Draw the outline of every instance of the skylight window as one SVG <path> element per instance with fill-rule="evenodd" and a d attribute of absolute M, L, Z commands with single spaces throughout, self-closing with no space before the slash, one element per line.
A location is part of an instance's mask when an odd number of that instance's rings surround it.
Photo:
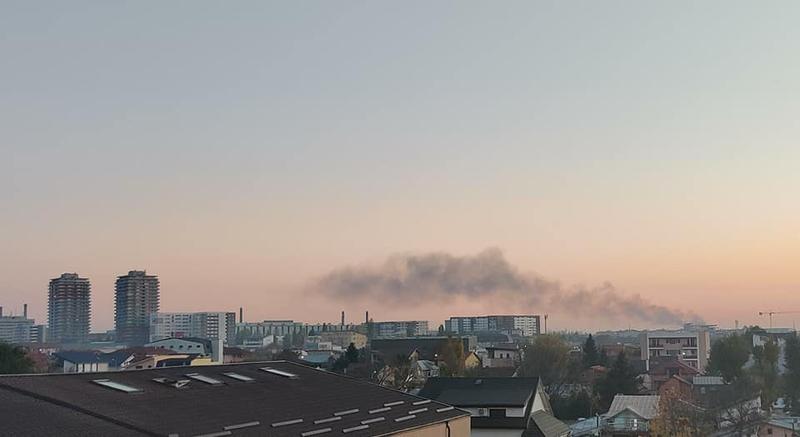
<path fill-rule="evenodd" d="M 228 373 L 223 373 L 223 375 L 233 379 L 245 382 L 253 382 L 256 380 L 248 376 L 232 372 L 226 372 Z"/>
<path fill-rule="evenodd" d="M 291 378 L 298 378 L 298 375 L 280 370 L 268 367 L 262 367 L 264 368 L 260 368 L 260 370 L 273 374 L 284 377 Z"/>
<path fill-rule="evenodd" d="M 212 385 L 221 385 L 224 383 L 223 382 L 213 378 L 199 374 L 200 373 L 192 373 L 184 375 L 192 379 L 206 383 Z"/>
<path fill-rule="evenodd" d="M 91 381 L 94 383 L 114 390 L 115 390 L 127 393 L 134 393 L 141 392 L 144 390 L 137 388 L 133 387 L 120 383 L 112 381 L 108 379 L 99 379 Z"/>

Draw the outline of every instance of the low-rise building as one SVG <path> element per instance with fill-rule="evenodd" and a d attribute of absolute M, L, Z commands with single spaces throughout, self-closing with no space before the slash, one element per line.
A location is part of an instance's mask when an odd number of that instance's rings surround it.
<path fill-rule="evenodd" d="M 213 339 L 223 339 L 226 345 L 235 343 L 236 331 L 235 312 L 158 312 L 150 315 L 150 342 L 167 338 L 178 338 L 189 337 Z"/>
<path fill-rule="evenodd" d="M 656 395 L 616 395 L 613 400 L 610 409 L 602 418 L 602 428 L 605 433 L 614 436 L 618 435 L 623 436 L 650 436 L 651 422 L 656 419 L 659 413 L 659 408 L 660 396 Z"/>
<path fill-rule="evenodd" d="M 355 345 L 355 347 L 359 349 L 364 348 L 367 344 L 367 336 L 355 331 L 326 331 L 319 334 L 322 340 L 330 342 L 334 345 L 339 346 L 346 349 L 351 343 Z"/>
<path fill-rule="evenodd" d="M 169 350 L 175 353 L 180 353 L 211 357 L 215 363 L 223 363 L 224 354 L 224 347 L 221 339 L 215 339 L 213 340 L 201 338 L 169 338 L 155 341 L 147 344 L 147 347 L 164 349 Z"/>
<path fill-rule="evenodd" d="M 467 437 L 471 434 L 469 413 L 445 404 L 289 362 L 261 362 L 197 367 L 167 367 L 140 371 L 61 375 L 28 375 L 0 376 L 0 405 L 14 407 L 0 408 L 0 421 L 3 435 L 38 437 L 57 435 L 129 437 L 147 435 L 180 436 L 216 436 L 325 437 L 337 435 L 369 436 L 428 437 L 440 436 Z"/>
<path fill-rule="evenodd" d="M 539 378 L 443 378 L 429 378 L 419 393 L 419 396 L 455 406 L 470 413 L 472 430 L 471 436 L 518 437 L 524 432 L 531 436 L 540 435 L 560 437 L 569 435 L 569 427 L 552 417 L 552 409 Z M 543 435 L 542 428 L 548 431 Z"/>
<path fill-rule="evenodd" d="M 369 326 L 373 338 L 399 338 L 425 336 L 429 334 L 428 321 L 384 321 L 378 322 L 370 321 Z"/>

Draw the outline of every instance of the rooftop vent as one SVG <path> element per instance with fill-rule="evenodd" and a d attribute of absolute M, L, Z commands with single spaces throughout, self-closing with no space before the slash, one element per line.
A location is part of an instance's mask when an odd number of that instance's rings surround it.
<path fill-rule="evenodd" d="M 348 433 L 366 429 L 370 428 L 369 427 L 369 425 L 358 425 L 360 426 L 349 427 L 351 428 L 346 428 L 341 431 L 344 433 Z"/>
<path fill-rule="evenodd" d="M 220 385 L 225 384 L 221 381 L 207 376 L 202 375 L 198 373 L 192 373 L 184 375 L 192 379 L 203 382 L 207 384 L 214 385 Z"/>
<path fill-rule="evenodd" d="M 418 405 L 422 405 L 430 403 L 432 401 L 429 399 L 424 399 L 426 400 L 422 400 L 414 402 L 411 404 L 416 406 Z"/>
<path fill-rule="evenodd" d="M 445 407 L 437 409 L 436 412 L 440 413 L 449 411 L 454 410 L 454 407 L 452 406 L 447 406 L 449 407 Z"/>
<path fill-rule="evenodd" d="M 368 424 L 380 422 L 385 420 L 385 418 L 383 417 L 379 417 L 370 419 L 363 420 L 362 419 L 361 424 Z"/>
<path fill-rule="evenodd" d="M 372 409 L 374 410 L 369 410 L 369 414 L 374 414 L 389 411 L 391 410 L 391 407 L 382 407 L 384 408 Z"/>
<path fill-rule="evenodd" d="M 395 422 L 401 422 L 414 419 L 417 416 L 413 415 L 409 415 L 405 416 L 394 419 Z"/>
<path fill-rule="evenodd" d="M 280 376 L 295 379 L 293 378 L 298 378 L 298 375 L 280 370 L 268 367 L 261 367 L 260 370 L 273 374 Z"/>
<path fill-rule="evenodd" d="M 252 378 L 251 377 L 232 372 L 225 372 L 227 373 L 223 373 L 223 375 L 233 379 L 238 380 L 244 382 L 253 382 L 256 380 Z"/>
<path fill-rule="evenodd" d="M 419 409 L 411 410 L 407 413 L 410 414 L 416 414 L 428 411 L 428 408 L 421 408 Z"/>
<path fill-rule="evenodd" d="M 314 423 L 315 424 L 320 424 L 332 422 L 342 420 L 342 417 L 340 416 L 335 416 L 337 417 L 333 417 L 315 420 Z"/>
<path fill-rule="evenodd" d="M 144 390 L 137 388 L 133 387 L 123 384 L 112 381 L 108 379 L 98 379 L 91 382 L 108 388 L 127 393 L 134 393 L 141 392 Z"/>

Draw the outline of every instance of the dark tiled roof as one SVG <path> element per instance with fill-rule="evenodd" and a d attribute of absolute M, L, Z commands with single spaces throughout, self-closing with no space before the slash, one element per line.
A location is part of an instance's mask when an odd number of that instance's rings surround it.
<path fill-rule="evenodd" d="M 0 422 L 28 437 L 48 436 L 63 429 L 92 428 L 97 421 L 100 431 L 73 435 L 129 435 L 126 430 L 137 430 L 139 435 L 169 435 L 192 436 L 225 431 L 224 427 L 241 426 L 233 432 L 233 436 L 299 436 L 305 432 L 328 428 L 332 430 L 319 436 L 342 434 L 344 429 L 369 425 L 348 434 L 359 436 L 378 436 L 442 422 L 469 415 L 460 410 L 366 382 L 288 362 L 263 362 L 208 366 L 178 367 L 114 372 L 10 376 L 0 377 L 0 393 L 14 392 L 14 397 L 22 399 L 17 407 L 8 409 L 0 399 Z M 141 391 L 128 393 L 100 385 L 92 381 L 106 379 Z M 214 385 L 187 376 L 190 372 L 222 382 Z M 253 380 L 248 382 L 224 375 L 230 371 Z M 179 389 L 169 383 L 189 379 L 189 384 Z M 41 406 L 59 413 L 51 417 Z M 36 422 L 29 429 L 22 418 Z M 154 378 L 166 378 L 168 383 L 155 382 Z M 394 420 L 410 415 L 415 417 L 400 421 Z M 277 370 L 278 374 L 260 369 L 271 368 Z M 287 372 L 296 376 L 282 376 L 279 372 Z M 119 427 L 123 432 L 111 431 Z"/>
<path fill-rule="evenodd" d="M 551 415 L 544 411 L 537 411 L 532 414 L 527 428 L 522 437 L 564 437 L 569 435 L 571 428 Z"/>
<path fill-rule="evenodd" d="M 526 403 L 536 392 L 539 382 L 539 378 L 505 378 L 501 377 L 495 378 L 457 378 L 435 377 L 427 380 L 419 395 L 428 398 L 460 407 L 524 407 Z"/>

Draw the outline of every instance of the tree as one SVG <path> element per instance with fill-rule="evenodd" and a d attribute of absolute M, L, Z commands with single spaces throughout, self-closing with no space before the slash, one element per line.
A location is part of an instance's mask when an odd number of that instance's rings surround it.
<path fill-rule="evenodd" d="M 712 374 L 722 376 L 726 382 L 731 382 L 741 377 L 744 372 L 743 367 L 750 357 L 751 348 L 751 344 L 745 336 L 735 334 L 728 337 L 718 340 L 712 345 L 710 358 L 708 366 L 708 372 Z"/>
<path fill-rule="evenodd" d="M 359 360 L 359 351 L 355 346 L 355 344 L 351 342 L 346 350 L 345 355 L 344 355 L 348 364 L 351 363 L 357 363 Z"/>
<path fill-rule="evenodd" d="M 440 373 L 444 376 L 462 376 L 464 371 L 464 350 L 462 340 L 458 338 L 449 337 L 439 350 L 438 353 L 439 363 L 443 363 L 444 367 L 440 365 Z"/>
<path fill-rule="evenodd" d="M 34 369 L 33 362 L 28 356 L 23 348 L 6 343 L 0 342 L 0 374 L 11 374 L 32 373 Z"/>
<path fill-rule="evenodd" d="M 294 362 L 299 362 L 300 360 L 298 354 L 290 349 L 284 349 L 273 357 L 274 360 L 280 360 Z"/>
<path fill-rule="evenodd" d="M 780 350 L 777 344 L 772 340 L 761 346 L 757 346 L 753 347 L 753 358 L 754 364 L 750 372 L 750 377 L 757 387 L 761 388 L 761 402 L 764 407 L 768 407 L 774 403 L 778 396 L 778 382 L 779 378 L 778 369 L 778 365 Z"/>
<path fill-rule="evenodd" d="M 800 338 L 796 334 L 786 339 L 785 348 L 785 363 L 786 371 L 784 377 L 784 388 L 789 408 L 793 414 L 800 414 Z"/>
<path fill-rule="evenodd" d="M 605 411 L 609 408 L 615 395 L 620 394 L 629 395 L 638 393 L 638 386 L 639 382 L 636 372 L 630 364 L 623 350 L 617 357 L 606 375 L 600 380 L 596 386 L 597 394 L 599 398 L 600 407 Z"/>
<path fill-rule="evenodd" d="M 588 368 L 595 365 L 600 364 L 597 347 L 592 335 L 590 333 L 584 344 L 583 349 L 583 364 L 584 368 Z"/>
<path fill-rule="evenodd" d="M 524 349 L 524 355 L 520 369 L 520 376 L 540 377 L 545 386 L 547 393 L 551 395 L 560 391 L 561 386 L 566 382 L 570 367 L 569 351 L 570 347 L 558 336 L 550 334 L 537 336 L 535 342 Z"/>

